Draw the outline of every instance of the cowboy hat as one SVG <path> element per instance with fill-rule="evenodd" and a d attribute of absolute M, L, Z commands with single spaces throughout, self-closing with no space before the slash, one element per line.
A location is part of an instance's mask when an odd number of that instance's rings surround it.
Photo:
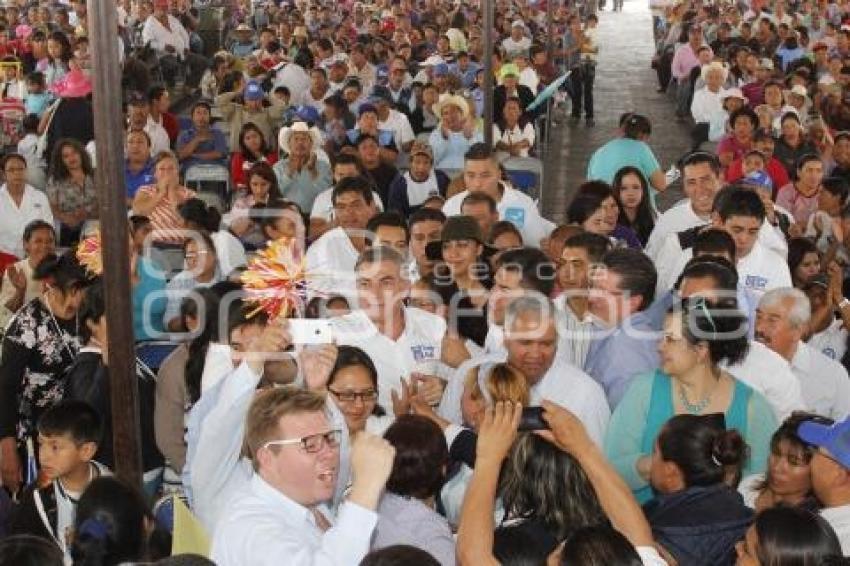
<path fill-rule="evenodd" d="M 320 150 L 322 140 L 320 131 L 315 127 L 310 127 L 306 122 L 300 121 L 296 121 L 291 126 L 283 127 L 280 131 L 278 140 L 280 149 L 287 154 L 290 153 L 289 145 L 292 135 L 296 133 L 308 133 L 312 142 L 312 151 Z"/>
<path fill-rule="evenodd" d="M 63 98 L 80 98 L 89 95 L 92 91 L 92 85 L 90 79 L 80 69 L 74 69 L 69 72 L 63 77 L 55 82 L 53 86 L 53 91 L 56 96 Z"/>
<path fill-rule="evenodd" d="M 460 109 L 464 119 L 469 118 L 469 107 L 465 98 L 459 95 L 451 94 L 442 94 L 439 98 L 433 109 L 435 115 L 439 117 L 442 115 L 442 110 L 447 106 L 452 105 L 456 106 Z"/>
<path fill-rule="evenodd" d="M 703 66 L 701 70 L 701 79 L 705 82 L 707 82 L 707 76 L 710 71 L 718 70 L 722 72 L 723 76 L 722 82 L 725 83 L 728 76 L 729 70 L 725 64 L 715 61 Z"/>

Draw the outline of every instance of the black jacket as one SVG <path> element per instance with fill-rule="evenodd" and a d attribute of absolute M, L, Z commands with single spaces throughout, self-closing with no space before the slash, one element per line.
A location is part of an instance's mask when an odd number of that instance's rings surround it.
<path fill-rule="evenodd" d="M 753 518 L 753 511 L 744 505 L 742 497 L 735 491 L 722 484 L 709 487 L 692 487 L 676 493 L 658 496 L 644 505 L 644 511 L 656 541 L 672 554 L 679 564 L 691 566 L 728 566 L 735 562 L 735 543 L 742 539 Z"/>

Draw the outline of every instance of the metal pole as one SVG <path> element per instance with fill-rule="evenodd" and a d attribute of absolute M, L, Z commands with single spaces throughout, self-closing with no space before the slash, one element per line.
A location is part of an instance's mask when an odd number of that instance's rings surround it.
<path fill-rule="evenodd" d="M 493 0 L 481 0 L 481 9 L 483 13 L 483 38 L 484 42 L 483 49 L 484 83 L 483 87 L 484 101 L 483 117 L 484 129 L 483 136 L 485 144 L 489 147 L 493 147 L 493 104 L 494 80 L 492 60 L 494 48 L 494 39 L 493 35 L 494 25 L 494 9 Z"/>
<path fill-rule="evenodd" d="M 553 59 L 555 47 L 555 35 L 553 32 L 553 5 L 556 0 L 547 0 L 546 11 L 546 45 L 547 61 L 554 63 Z"/>
<path fill-rule="evenodd" d="M 139 410 L 132 319 L 128 228 L 126 212 L 126 193 L 123 170 L 123 124 L 121 102 L 121 81 L 116 36 L 118 27 L 114 1 L 88 0 L 88 19 L 92 50 L 94 93 L 94 122 L 97 164 L 95 180 L 98 188 L 99 212 L 103 258 L 107 324 L 109 333 L 109 366 L 115 473 L 121 479 L 137 486 L 142 486 Z"/>

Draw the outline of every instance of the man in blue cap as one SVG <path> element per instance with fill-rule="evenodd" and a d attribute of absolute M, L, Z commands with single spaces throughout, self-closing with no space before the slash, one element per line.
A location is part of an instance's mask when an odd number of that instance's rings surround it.
<path fill-rule="evenodd" d="M 850 418 L 830 425 L 828 419 L 822 419 L 805 421 L 798 427 L 798 436 L 805 442 L 817 447 L 810 462 L 813 491 L 824 507 L 819 513 L 831 525 L 839 539 L 844 556 L 850 554 Z"/>

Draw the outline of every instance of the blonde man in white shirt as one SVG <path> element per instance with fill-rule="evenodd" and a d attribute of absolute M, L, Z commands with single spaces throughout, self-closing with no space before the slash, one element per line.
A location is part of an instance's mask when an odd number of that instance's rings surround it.
<path fill-rule="evenodd" d="M 362 433 L 352 448 L 351 463 L 354 479 L 347 499 L 340 507 L 335 517 L 330 517 L 324 504 L 332 499 L 336 488 L 340 457 L 339 447 L 343 431 L 334 428 L 328 415 L 324 396 L 314 392 L 287 387 L 266 390 L 258 394 L 252 403 L 246 419 L 245 440 L 253 461 L 254 474 L 249 483 L 232 502 L 227 515 L 217 526 L 213 540 L 211 556 L 219 566 L 276 565 L 283 561 L 292 566 L 323 564 L 332 565 L 358 564 L 368 552 L 371 536 L 377 521 L 376 507 L 393 464 L 394 448 L 382 438 Z"/>
<path fill-rule="evenodd" d="M 803 399 L 809 411 L 837 420 L 846 418 L 850 413 L 850 379 L 844 367 L 802 341 L 811 317 L 811 309 L 808 297 L 800 290 L 789 287 L 768 291 L 762 298 L 757 309 L 755 327 L 755 338 L 788 360 L 794 374 L 800 382 Z"/>

